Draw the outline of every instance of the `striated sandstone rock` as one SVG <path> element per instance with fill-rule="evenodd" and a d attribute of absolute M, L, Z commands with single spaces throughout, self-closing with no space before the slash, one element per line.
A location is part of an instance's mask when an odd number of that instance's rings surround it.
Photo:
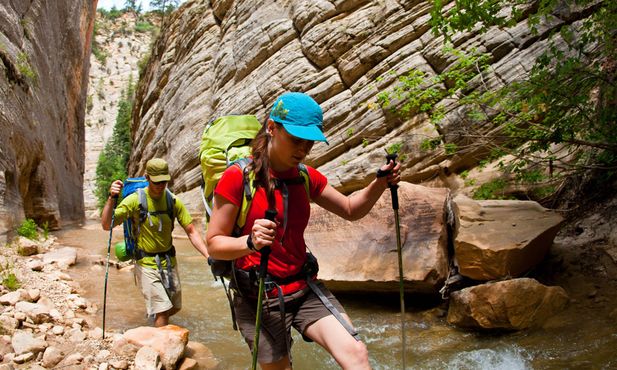
<path fill-rule="evenodd" d="M 544 208 L 534 201 L 478 201 L 459 195 L 453 201 L 458 220 L 454 245 L 455 256 L 461 275 L 477 280 L 490 280 L 508 277 L 517 277 L 533 268 L 544 258 L 550 247 L 563 219 L 559 214 Z"/>
<path fill-rule="evenodd" d="M 550 317 L 564 309 L 569 300 L 568 296 L 562 287 L 547 287 L 530 278 L 520 278 L 475 286 L 461 290 L 452 294 L 447 318 L 448 322 L 457 326 L 468 328 L 489 329 L 508 329 L 519 330 L 539 326 Z"/>
<path fill-rule="evenodd" d="M 320 262 L 319 278 L 334 290 L 371 292 L 398 291 L 399 282 L 396 234 L 390 192 L 386 191 L 369 214 L 358 221 L 347 221 L 317 206 L 313 206 L 311 210 L 312 215 L 305 236 L 308 245 Z M 398 190 L 399 200 L 399 212 L 405 281 L 405 289 L 412 292 L 433 294 L 439 290 L 448 273 L 447 236 L 445 221 L 445 210 L 448 194 L 447 189 L 433 189 L 402 182 Z"/>
<path fill-rule="evenodd" d="M 228 1 L 188 2 L 170 17 L 168 31 L 158 39 L 136 94 L 133 128 L 134 146 L 129 165 L 130 174 L 143 174 L 146 160 L 156 154 L 169 160 L 173 180 L 171 187 L 187 204 L 189 211 L 195 215 L 203 215 L 203 207 L 197 193 L 201 175 L 196 152 L 200 136 L 206 122 L 218 115 L 232 113 L 253 113 L 263 120 L 276 96 L 287 90 L 307 92 L 315 98 L 324 110 L 325 128 L 330 145 L 316 144 L 307 162 L 324 173 L 335 188 L 348 194 L 368 184 L 371 179 L 367 174 L 383 162 L 383 148 L 400 142 L 407 157 L 403 162 L 403 180 L 414 183 L 430 182 L 432 186 L 450 186 L 452 175 L 476 165 L 482 157 L 481 151 L 453 157 L 440 150 L 421 150 L 423 140 L 442 135 L 446 142 L 464 146 L 460 131 L 469 129 L 461 119 L 457 100 L 444 101 L 446 119 L 438 132 L 423 113 L 406 121 L 375 104 L 378 92 L 393 89 L 399 77 L 414 69 L 422 70 L 430 77 L 449 68 L 455 59 L 442 51 L 443 39 L 433 36 L 428 25 L 430 6 L 427 2 L 401 1 L 353 0 L 347 1 L 303 0 L 284 2 L 265 0 L 257 7 L 249 0 Z M 525 20 L 509 28 L 491 28 L 484 36 L 467 33 L 455 35 L 454 44 L 468 51 L 472 48 L 491 54 L 494 68 L 481 81 L 488 86 L 499 86 L 517 80 L 527 73 L 530 63 L 547 47 L 546 35 L 567 20 L 558 18 L 542 28 L 542 36 L 530 34 Z M 582 12 L 565 16 L 570 23 L 586 15 Z M 401 103 L 393 100 L 392 108 L 399 108 Z"/>

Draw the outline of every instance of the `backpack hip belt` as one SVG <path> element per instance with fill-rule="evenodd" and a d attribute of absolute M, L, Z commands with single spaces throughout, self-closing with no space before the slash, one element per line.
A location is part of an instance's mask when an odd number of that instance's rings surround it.
<path fill-rule="evenodd" d="M 171 258 L 176 256 L 176 251 L 173 245 L 168 251 L 162 252 L 152 253 L 146 252 L 141 249 L 137 248 L 136 253 L 136 259 L 139 260 L 145 257 L 154 257 L 158 271 L 160 276 L 161 282 L 167 293 L 170 297 L 175 291 L 175 286 L 173 282 L 173 271 L 172 262 Z M 165 274 L 163 273 L 163 269 L 161 261 L 164 258 L 166 261 L 167 277 L 165 280 Z"/>
<path fill-rule="evenodd" d="M 268 292 L 280 286 L 286 285 L 294 282 L 309 279 L 313 279 L 316 275 L 319 269 L 317 260 L 311 253 L 307 253 L 307 258 L 299 273 L 284 278 L 280 278 L 267 273 L 265 278 L 266 290 Z M 234 272 L 231 279 L 230 287 L 242 296 L 250 298 L 255 298 L 257 295 L 257 283 L 258 279 L 257 274 L 257 265 L 248 270 L 238 269 L 234 268 Z"/>
<path fill-rule="evenodd" d="M 160 257 L 166 258 L 167 256 L 171 257 L 175 257 L 176 255 L 176 250 L 174 246 L 172 245 L 170 249 L 166 251 L 162 252 L 147 252 L 142 249 L 138 248 L 136 251 L 136 259 L 139 260 L 145 257 L 156 257 L 157 255 Z"/>

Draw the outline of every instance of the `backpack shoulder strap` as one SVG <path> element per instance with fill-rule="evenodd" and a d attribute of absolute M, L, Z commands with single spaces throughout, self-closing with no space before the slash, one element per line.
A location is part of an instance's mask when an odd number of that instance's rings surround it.
<path fill-rule="evenodd" d="M 309 202 L 311 198 L 310 193 L 310 177 L 306 165 L 302 163 L 301 162 L 298 166 L 298 170 L 301 177 L 304 179 L 303 184 L 305 188 L 306 193 L 309 200 Z"/>
<path fill-rule="evenodd" d="M 166 196 L 167 214 L 171 222 L 171 230 L 173 231 L 175 224 L 175 205 L 176 201 L 175 197 L 171 191 L 167 188 L 166 187 L 166 192 L 165 190 Z"/>
<path fill-rule="evenodd" d="M 147 217 L 148 211 L 148 207 L 147 196 L 145 192 L 144 188 L 140 188 L 138 189 L 137 189 L 139 204 L 139 224 L 143 223 Z"/>
<path fill-rule="evenodd" d="M 248 164 L 250 164 L 252 160 L 249 158 L 243 158 L 238 160 L 233 164 L 239 166 L 242 172 L 243 184 L 243 193 L 241 206 L 237 217 L 236 224 L 238 231 L 243 227 L 246 222 L 246 218 L 256 189 L 253 185 L 254 180 L 254 176 L 253 172 L 249 170 Z"/>

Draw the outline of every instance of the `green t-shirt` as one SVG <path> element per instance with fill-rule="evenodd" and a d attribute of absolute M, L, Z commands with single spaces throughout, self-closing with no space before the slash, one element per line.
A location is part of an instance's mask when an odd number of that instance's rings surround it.
<path fill-rule="evenodd" d="M 138 244 L 139 248 L 148 253 L 156 253 L 168 251 L 172 244 L 172 222 L 175 220 L 170 220 L 167 211 L 167 202 L 165 193 L 160 199 L 153 199 L 149 196 L 147 188 L 144 188 L 148 205 L 148 211 L 152 213 L 157 212 L 157 214 L 150 214 L 140 226 L 138 238 Z M 139 221 L 139 201 L 138 192 L 135 192 L 122 200 L 115 209 L 114 216 L 114 226 L 120 224 L 129 217 L 132 217 L 136 226 Z M 174 195 L 174 215 L 182 227 L 185 227 L 192 222 L 192 218 L 181 200 Z M 155 257 L 151 257 L 147 256 L 137 262 L 142 266 L 157 269 Z M 167 266 L 164 257 L 161 261 L 163 268 Z M 176 264 L 175 258 L 172 258 L 172 266 Z"/>

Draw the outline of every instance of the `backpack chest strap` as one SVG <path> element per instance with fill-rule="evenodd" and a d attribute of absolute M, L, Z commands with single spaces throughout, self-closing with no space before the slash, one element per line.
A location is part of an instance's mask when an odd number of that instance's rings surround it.
<path fill-rule="evenodd" d="M 138 192 L 139 204 L 139 221 L 137 225 L 137 231 L 139 235 L 141 224 L 148 218 L 150 228 L 154 226 L 151 216 L 158 216 L 162 214 L 166 214 L 169 218 L 171 223 L 171 232 L 174 228 L 174 216 L 175 200 L 171 192 L 167 188 L 165 189 L 166 205 L 166 210 L 164 211 L 154 210 L 156 211 L 150 211 L 148 205 L 147 196 L 144 189 L 140 188 L 137 192 Z M 158 225 L 158 232 L 162 232 L 162 221 L 159 216 Z"/>

